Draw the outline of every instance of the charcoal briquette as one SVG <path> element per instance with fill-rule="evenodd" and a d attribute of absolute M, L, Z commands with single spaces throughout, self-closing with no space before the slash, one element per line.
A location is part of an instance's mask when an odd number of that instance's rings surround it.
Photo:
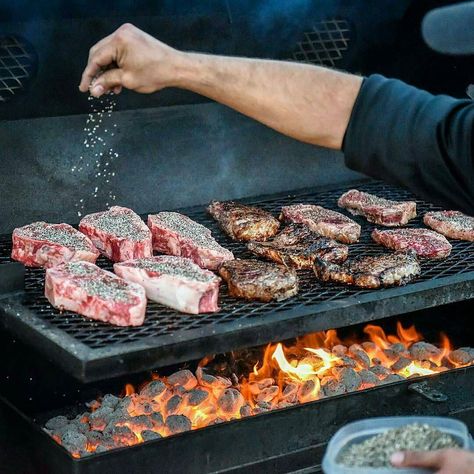
<path fill-rule="evenodd" d="M 170 434 L 175 434 L 190 430 L 192 426 L 191 422 L 186 416 L 182 415 L 171 415 L 166 418 L 165 426 L 169 430 Z"/>
<path fill-rule="evenodd" d="M 148 441 L 161 438 L 162 437 L 159 433 L 149 430 L 145 430 L 141 432 L 142 439 L 145 441 Z"/>
<path fill-rule="evenodd" d="M 151 398 L 159 397 L 166 389 L 166 386 L 162 381 L 158 380 L 154 380 L 143 387 L 141 391 L 140 390 L 140 395 L 144 397 Z"/>
<path fill-rule="evenodd" d="M 65 426 L 69 424 L 70 423 L 66 416 L 57 416 L 53 418 L 52 418 L 46 422 L 45 427 L 50 430 L 53 431 Z"/>

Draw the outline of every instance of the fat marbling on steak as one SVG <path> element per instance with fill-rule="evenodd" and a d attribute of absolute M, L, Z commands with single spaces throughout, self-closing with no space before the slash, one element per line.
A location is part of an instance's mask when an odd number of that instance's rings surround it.
<path fill-rule="evenodd" d="M 220 264 L 225 261 L 234 259 L 232 252 L 219 245 L 217 241 L 213 238 L 209 229 L 186 216 L 176 212 L 162 212 L 148 216 L 148 226 L 152 232 L 153 246 L 154 250 L 170 255 L 185 257 L 190 259 L 200 267 L 213 270 L 217 270 Z"/>
<path fill-rule="evenodd" d="M 112 273 L 102 269 L 89 262 L 70 262 L 46 270 L 45 289 L 45 296 L 53 306 L 61 310 L 68 310 L 93 319 L 119 326 L 138 326 L 143 324 L 146 308 L 146 297 L 144 288 L 138 284 L 130 283 Z"/>
<path fill-rule="evenodd" d="M 407 252 L 398 252 L 374 256 L 364 256 L 356 257 L 347 261 L 341 265 L 330 263 L 317 259 L 314 265 L 314 270 L 318 279 L 324 282 L 330 282 L 341 283 L 366 288 L 375 288 L 393 286 L 400 286 L 409 282 L 415 277 L 420 274 L 421 269 L 414 252 L 411 251 Z"/>
<path fill-rule="evenodd" d="M 276 234 L 280 225 L 279 221 L 270 213 L 262 209 L 230 201 L 223 202 L 213 201 L 208 207 L 208 211 L 211 215 L 219 224 L 222 229 L 232 238 L 239 241 L 264 241 Z"/>
<path fill-rule="evenodd" d="M 132 260 L 114 264 L 115 273 L 126 280 L 143 286 L 149 299 L 182 312 L 194 314 L 214 312 L 218 311 L 218 297 L 220 278 L 210 271 L 204 270 L 187 258 L 172 256 L 156 256 L 148 258 Z"/>
<path fill-rule="evenodd" d="M 424 215 L 424 224 L 449 238 L 470 241 L 474 241 L 474 217 L 469 216 L 459 211 L 445 210 L 446 211 L 429 212 Z"/>
<path fill-rule="evenodd" d="M 280 219 L 285 222 L 301 223 L 307 226 L 313 231 L 325 237 L 337 240 L 344 243 L 353 243 L 359 240 L 361 230 L 361 226 L 348 217 L 338 212 L 327 209 L 317 205 L 309 204 L 297 204 L 282 207 Z"/>
<path fill-rule="evenodd" d="M 295 270 L 284 266 L 252 259 L 244 260 L 237 259 L 223 263 L 219 270 L 220 275 L 227 283 L 230 296 L 251 300 L 256 300 L 266 302 L 273 300 L 281 301 L 297 294 L 298 290 L 298 279 Z"/>
<path fill-rule="evenodd" d="M 421 228 L 404 228 L 402 229 L 383 230 L 375 229 L 371 234 L 374 241 L 381 245 L 393 250 L 397 250 L 401 251 L 412 250 L 416 253 L 418 257 L 428 259 L 445 259 L 450 253 L 453 247 L 444 236 L 432 230 Z"/>
<path fill-rule="evenodd" d="M 416 217 L 416 202 L 412 201 L 394 201 L 385 199 L 368 193 L 353 189 L 348 191 L 341 196 L 338 201 L 338 206 L 344 208 L 355 215 L 362 215 L 370 222 L 390 227 L 406 225 L 410 220 Z"/>
<path fill-rule="evenodd" d="M 298 269 L 310 269 L 317 257 L 330 262 L 341 263 L 346 260 L 348 253 L 348 246 L 322 236 L 314 232 L 303 224 L 290 224 L 269 242 L 250 242 L 247 246 L 250 251 L 256 255 L 261 256 L 282 264 L 294 267 Z"/>
<path fill-rule="evenodd" d="M 15 229 L 12 236 L 12 259 L 22 262 L 25 266 L 47 268 L 71 261 L 86 261 L 95 263 L 99 255 L 99 251 L 94 246 L 89 238 L 68 224 L 52 224 L 40 221 Z"/>
<path fill-rule="evenodd" d="M 113 206 L 107 211 L 100 212 L 87 215 L 80 221 L 79 230 L 88 236 L 99 250 L 103 254 L 114 262 L 128 260 L 138 258 L 143 258 L 152 256 L 152 238 L 150 230 L 138 215 L 130 209 L 118 206 Z"/>

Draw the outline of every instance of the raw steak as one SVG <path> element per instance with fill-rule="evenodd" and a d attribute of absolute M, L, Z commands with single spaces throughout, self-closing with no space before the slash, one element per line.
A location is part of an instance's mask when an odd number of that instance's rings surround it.
<path fill-rule="evenodd" d="M 319 280 L 346 284 L 366 288 L 374 288 L 403 285 L 409 282 L 415 277 L 420 274 L 421 269 L 414 252 L 399 252 L 374 256 L 356 257 L 347 261 L 341 265 L 330 263 L 317 259 L 314 266 L 314 271 Z"/>
<path fill-rule="evenodd" d="M 474 217 L 466 215 L 459 211 L 440 211 L 436 212 L 429 212 L 424 215 L 424 224 L 449 238 L 470 241 L 474 241 Z"/>
<path fill-rule="evenodd" d="M 330 262 L 341 263 L 346 260 L 348 253 L 348 247 L 345 245 L 324 237 L 312 231 L 306 226 L 302 224 L 291 224 L 282 231 L 270 242 L 249 242 L 248 249 L 256 255 L 265 257 L 278 263 L 294 267 L 298 269 L 311 269 L 315 259 L 317 257 Z"/>
<path fill-rule="evenodd" d="M 13 245 L 12 252 L 12 259 L 19 261 L 27 266 L 36 267 L 44 267 L 46 268 L 70 261 L 87 261 L 95 263 L 99 255 L 99 251 L 94 246 L 89 238 L 68 224 L 51 224 L 44 222 L 36 222 L 31 224 L 15 229 L 12 236 Z"/>
<path fill-rule="evenodd" d="M 126 280 L 139 284 L 144 287 L 148 298 L 154 301 L 182 312 L 194 314 L 213 312 L 218 311 L 218 297 L 220 278 L 208 270 L 204 270 L 187 258 L 172 256 L 156 256 L 151 258 L 132 260 L 114 264 L 115 273 Z"/>
<path fill-rule="evenodd" d="M 291 222 L 304 224 L 314 231 L 325 237 L 337 240 L 344 243 L 353 243 L 359 240 L 361 230 L 361 226 L 348 217 L 338 212 L 326 209 L 318 205 L 306 204 L 296 204 L 282 207 L 280 219 L 286 222 Z"/>
<path fill-rule="evenodd" d="M 220 267 L 219 272 L 222 277 L 227 283 L 230 296 L 252 300 L 256 300 L 267 302 L 274 300 L 281 301 L 297 294 L 298 290 L 298 279 L 294 269 L 290 269 L 284 266 L 271 263 L 262 262 L 254 259 L 244 260 L 238 259 L 226 262 Z"/>
<path fill-rule="evenodd" d="M 362 215 L 370 222 L 386 226 L 401 226 L 405 225 L 412 219 L 416 217 L 416 202 L 412 201 L 393 201 L 353 189 L 345 193 L 339 198 L 338 203 L 339 207 L 345 208 L 354 215 Z"/>
<path fill-rule="evenodd" d="M 375 229 L 371 234 L 374 241 L 381 245 L 393 250 L 413 250 L 419 258 L 434 259 L 441 259 L 446 258 L 450 254 L 452 247 L 444 236 L 431 230 L 420 228 L 403 228 L 405 229 L 383 230 Z"/>
<path fill-rule="evenodd" d="M 134 212 L 127 208 L 117 206 L 113 206 L 109 210 L 88 215 L 83 218 L 79 225 L 79 230 L 88 236 L 99 250 L 103 254 L 115 262 L 128 260 L 138 258 L 143 258 L 152 256 L 152 241 L 151 232 L 139 216 Z"/>
<path fill-rule="evenodd" d="M 259 241 L 264 241 L 276 234 L 280 225 L 279 221 L 268 212 L 256 207 L 241 204 L 231 201 L 223 202 L 213 201 L 208 208 L 208 212 L 214 217 L 221 227 L 231 238 L 241 241 L 248 241 L 252 240 Z"/>
<path fill-rule="evenodd" d="M 225 261 L 234 259 L 232 252 L 220 246 L 212 236 L 210 230 L 186 216 L 175 212 L 160 212 L 160 213 L 148 216 L 148 226 L 152 232 L 153 246 L 154 250 L 170 255 L 186 257 L 190 259 L 201 267 L 213 270 L 217 270 L 220 264 Z"/>
<path fill-rule="evenodd" d="M 146 299 L 145 290 L 139 285 L 128 282 L 110 272 L 104 270 L 89 262 L 71 262 L 55 267 L 46 270 L 45 295 L 51 304 L 58 309 L 72 311 L 91 318 L 119 326 L 138 326 L 143 324 L 146 307 Z"/>

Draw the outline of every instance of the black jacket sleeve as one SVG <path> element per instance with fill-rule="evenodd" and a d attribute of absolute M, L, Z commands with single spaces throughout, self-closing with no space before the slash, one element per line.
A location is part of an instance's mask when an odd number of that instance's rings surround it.
<path fill-rule="evenodd" d="M 387 79 L 379 75 L 373 75 L 365 79 L 353 109 L 350 121 L 344 138 L 343 149 L 347 166 L 370 176 L 406 187 L 420 197 L 450 209 L 458 209 L 474 216 L 474 102 L 470 100 L 461 100 L 446 96 L 435 96 L 397 80 Z"/>

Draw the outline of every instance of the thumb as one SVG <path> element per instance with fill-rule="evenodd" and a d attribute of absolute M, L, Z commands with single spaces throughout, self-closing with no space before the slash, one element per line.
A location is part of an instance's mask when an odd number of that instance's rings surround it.
<path fill-rule="evenodd" d="M 122 86 L 122 70 L 118 68 L 113 68 L 115 69 L 110 69 L 104 72 L 99 76 L 95 79 L 91 86 L 90 92 L 94 97 L 99 97 L 105 93 L 118 88 Z"/>
<path fill-rule="evenodd" d="M 441 467 L 443 452 L 441 451 L 408 451 L 404 452 L 396 452 L 390 457 L 391 464 L 397 467 L 416 467 L 437 468 Z"/>

